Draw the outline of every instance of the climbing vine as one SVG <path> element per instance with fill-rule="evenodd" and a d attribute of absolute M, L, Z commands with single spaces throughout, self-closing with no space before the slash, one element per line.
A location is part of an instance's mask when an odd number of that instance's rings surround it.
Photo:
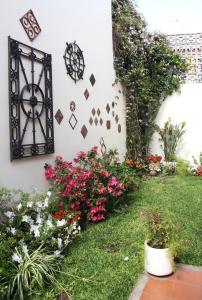
<path fill-rule="evenodd" d="M 113 39 L 114 43 L 114 63 L 117 80 L 122 84 L 126 100 L 126 116 L 127 138 L 127 157 L 136 160 L 142 158 L 148 154 L 150 140 L 154 130 L 154 121 L 161 105 L 167 96 L 172 94 L 175 91 L 179 90 L 181 82 L 180 76 L 186 69 L 186 64 L 179 54 L 175 53 L 169 46 L 167 39 L 164 35 L 156 33 L 152 34 L 148 33 L 146 24 L 143 18 L 138 12 L 132 0 L 112 0 Z"/>

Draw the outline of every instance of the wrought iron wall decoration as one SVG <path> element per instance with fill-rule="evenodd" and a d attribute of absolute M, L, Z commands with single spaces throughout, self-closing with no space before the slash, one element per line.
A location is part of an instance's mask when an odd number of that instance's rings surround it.
<path fill-rule="evenodd" d="M 107 149 L 106 148 L 105 141 L 104 143 L 104 139 L 102 136 L 100 139 L 101 153 L 104 154 L 105 154 Z"/>
<path fill-rule="evenodd" d="M 40 155 L 53 153 L 54 151 L 53 113 L 52 94 L 52 74 L 51 55 L 19 42 L 9 37 L 8 39 L 9 57 L 9 106 L 10 128 L 10 152 L 11 160 Z"/>
<path fill-rule="evenodd" d="M 75 84 L 78 80 L 83 79 L 83 76 L 85 67 L 83 53 L 79 47 L 75 42 L 72 43 L 66 43 L 66 47 L 64 57 L 67 73 L 75 82 Z"/>
<path fill-rule="evenodd" d="M 41 29 L 36 19 L 32 10 L 30 9 L 20 20 L 21 23 L 30 40 L 33 41 L 38 35 L 41 31 Z"/>

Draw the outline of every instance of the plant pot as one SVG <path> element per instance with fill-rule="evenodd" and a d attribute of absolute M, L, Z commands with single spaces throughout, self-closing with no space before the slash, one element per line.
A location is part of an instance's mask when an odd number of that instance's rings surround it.
<path fill-rule="evenodd" d="M 156 276 L 164 276 L 169 275 L 173 273 L 174 269 L 173 259 L 170 251 L 169 248 L 161 249 L 153 248 L 148 245 L 148 241 L 146 241 L 145 244 L 145 270 L 149 273 Z"/>

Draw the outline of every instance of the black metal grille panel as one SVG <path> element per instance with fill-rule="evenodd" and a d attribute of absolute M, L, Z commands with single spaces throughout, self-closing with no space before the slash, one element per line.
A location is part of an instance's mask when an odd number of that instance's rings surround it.
<path fill-rule="evenodd" d="M 9 107 L 10 129 L 10 152 L 11 160 L 40 155 L 54 153 L 54 147 L 53 114 L 52 83 L 52 72 L 51 55 L 19 42 L 9 37 L 8 39 L 9 61 Z"/>

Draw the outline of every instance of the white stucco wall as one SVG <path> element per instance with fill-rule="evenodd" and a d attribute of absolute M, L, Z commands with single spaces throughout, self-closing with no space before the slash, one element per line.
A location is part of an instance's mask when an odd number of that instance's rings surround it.
<path fill-rule="evenodd" d="M 169 117 L 171 118 L 173 124 L 178 124 L 183 121 L 187 122 L 185 127 L 186 131 L 182 137 L 177 150 L 177 156 L 181 158 L 185 159 L 193 163 L 192 155 L 193 156 L 198 159 L 199 154 L 202 150 L 202 137 L 201 139 L 202 125 L 201 119 L 202 111 L 202 83 L 189 83 L 182 85 L 180 93 L 176 93 L 166 99 L 163 103 L 159 111 L 156 121 L 156 123 L 162 127 Z M 154 154 L 163 154 L 159 141 L 159 134 L 155 133 L 151 142 L 150 152 Z"/>
<path fill-rule="evenodd" d="M 70 161 L 79 150 L 86 150 L 95 145 L 99 146 L 100 137 L 104 138 L 107 149 L 117 147 L 122 158 L 125 153 L 125 120 L 124 116 L 125 106 L 123 98 L 118 91 L 118 87 L 112 87 L 115 77 L 113 66 L 111 9 L 111 0 L 105 0 L 62 0 L 58 1 L 54 0 L 22 0 L 18 1 L 4 0 L 1 3 L 0 18 L 1 22 L 0 39 L 0 80 L 1 84 L 0 93 L 1 108 L 0 129 L 0 186 L 22 188 L 29 191 L 33 186 L 43 191 L 47 184 L 43 174 L 43 167 L 45 163 L 53 163 L 56 155 L 60 155 Z M 55 154 L 17 160 L 10 163 L 9 134 L 8 78 L 8 50 L 7 41 L 8 35 L 12 38 L 46 52 L 52 54 L 53 99 L 54 115 L 59 108 L 65 117 L 59 126 L 54 118 L 55 149 Z M 75 84 L 71 78 L 67 75 L 63 58 L 66 42 L 72 42 L 76 41 L 83 51 L 86 66 L 84 74 L 84 79 Z M 31 8 L 42 30 L 36 39 L 31 43 L 19 20 Z M 92 108 L 99 108 L 104 122 L 102 126 L 89 125 L 89 120 Z M 118 115 L 122 130 L 118 133 L 117 124 L 112 116 L 112 108 L 108 115 L 105 108 L 108 102 L 110 104 L 115 100 L 117 104 L 114 110 Z M 78 121 L 76 128 L 72 130 L 68 122 L 71 115 L 69 104 L 72 100 L 76 102 L 76 108 L 75 115 Z M 88 129 L 88 136 L 84 139 L 79 130 L 85 124 Z M 93 72 L 96 80 L 95 86 L 91 86 L 89 78 Z M 87 101 L 83 94 L 86 88 L 89 90 L 90 96 Z M 111 120 L 111 130 L 106 130 L 106 120 Z"/>

